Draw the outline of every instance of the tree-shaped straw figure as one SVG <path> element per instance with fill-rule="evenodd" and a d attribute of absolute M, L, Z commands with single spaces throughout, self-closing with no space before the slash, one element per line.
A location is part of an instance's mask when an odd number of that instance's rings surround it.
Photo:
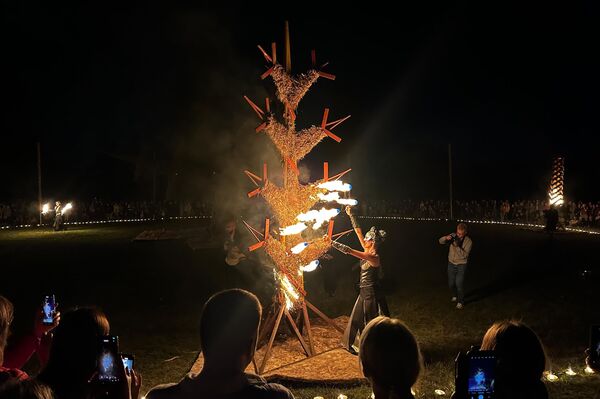
<path fill-rule="evenodd" d="M 335 76 L 319 70 L 316 65 L 315 50 L 311 53 L 313 69 L 299 75 L 292 75 L 288 25 L 286 21 L 286 68 L 277 62 L 276 45 L 272 43 L 270 56 L 260 45 L 259 49 L 269 65 L 260 78 L 272 77 L 275 86 L 277 99 L 283 104 L 284 112 L 280 121 L 272 111 L 268 97 L 265 102 L 266 110 L 262 109 L 244 95 L 246 100 L 262 121 L 255 132 L 265 132 L 280 153 L 283 167 L 283 185 L 279 186 L 269 180 L 266 162 L 263 167 L 262 178 L 248 171 L 244 172 L 258 188 L 248 194 L 249 198 L 260 194 L 268 204 L 279 228 L 272 232 L 270 219 L 266 219 L 264 233 L 247 225 L 259 242 L 248 249 L 252 251 L 262 247 L 271 258 L 275 266 L 275 276 L 279 284 L 276 295 L 278 303 L 282 305 L 278 315 L 275 330 L 283 314 L 289 317 L 289 311 L 302 308 L 306 318 L 305 295 L 303 273 L 314 270 L 318 264 L 318 259 L 326 253 L 331 245 L 331 239 L 341 234 L 333 235 L 333 219 L 340 211 L 340 205 L 356 205 L 357 201 L 345 197 L 351 186 L 339 180 L 348 171 L 329 177 L 328 164 L 324 163 L 324 178 L 309 184 L 300 184 L 297 164 L 324 138 L 329 137 L 337 142 L 342 140 L 330 131 L 351 116 L 328 122 L 329 109 L 325 109 L 321 125 L 296 131 L 296 112 L 299 102 L 320 76 L 334 81 Z M 309 303 L 310 307 L 322 317 L 324 316 Z M 311 348 L 305 347 L 307 354 L 311 355 Z M 302 344 L 301 333 L 299 338 Z"/>

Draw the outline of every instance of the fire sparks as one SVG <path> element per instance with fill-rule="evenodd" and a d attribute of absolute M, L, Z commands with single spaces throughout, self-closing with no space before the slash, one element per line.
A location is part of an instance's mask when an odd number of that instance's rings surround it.
<path fill-rule="evenodd" d="M 48 213 L 50 210 L 50 205 L 51 204 L 47 203 L 45 204 L 44 204 L 42 208 L 41 213 L 44 214 Z"/>
<path fill-rule="evenodd" d="M 299 295 L 289 280 L 287 276 L 284 275 L 283 277 L 279 276 L 279 280 L 281 283 L 286 302 L 286 306 L 288 310 L 293 308 L 295 302 L 299 299 Z"/>
<path fill-rule="evenodd" d="M 61 215 L 63 215 L 68 211 L 73 208 L 71 203 L 67 203 L 64 207 L 61 212 Z"/>
<path fill-rule="evenodd" d="M 340 209 L 328 209 L 322 208 L 319 210 L 311 210 L 305 213 L 301 213 L 301 214 L 297 216 L 297 219 L 303 222 L 315 221 L 314 225 L 311 227 L 315 230 L 319 229 L 323 224 L 340 213 Z"/>
<path fill-rule="evenodd" d="M 290 251 L 294 254 L 298 254 L 302 252 L 309 245 L 307 242 L 303 242 L 293 247 Z"/>
<path fill-rule="evenodd" d="M 326 189 L 330 191 L 337 191 L 346 192 L 351 190 L 352 186 L 339 180 L 335 180 L 333 181 L 329 181 L 322 183 L 318 185 L 318 188 L 322 188 Z"/>
<path fill-rule="evenodd" d="M 280 235 L 283 236 L 298 234 L 305 230 L 307 228 L 306 224 L 302 223 L 297 223 L 297 224 L 283 228 L 280 229 Z"/>
<path fill-rule="evenodd" d="M 302 272 L 311 272 L 315 270 L 318 266 L 320 262 L 318 261 L 320 260 L 315 260 L 304 266 L 299 267 Z"/>

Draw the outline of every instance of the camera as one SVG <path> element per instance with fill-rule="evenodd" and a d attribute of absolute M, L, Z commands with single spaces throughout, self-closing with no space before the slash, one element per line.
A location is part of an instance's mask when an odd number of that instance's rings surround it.
<path fill-rule="evenodd" d="M 473 347 L 465 354 L 460 351 L 455 362 L 455 390 L 457 399 L 493 399 L 495 396 L 495 385 L 497 358 L 494 351 L 482 351 L 478 347 Z"/>

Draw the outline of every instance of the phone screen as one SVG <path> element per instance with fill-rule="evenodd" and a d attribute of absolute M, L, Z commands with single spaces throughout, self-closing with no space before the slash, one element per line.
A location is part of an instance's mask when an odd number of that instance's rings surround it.
<path fill-rule="evenodd" d="M 119 377 L 117 363 L 120 359 L 118 348 L 118 336 L 101 336 L 100 351 L 98 361 L 98 378 L 100 382 L 107 383 L 119 382 Z"/>
<path fill-rule="evenodd" d="M 496 358 L 493 352 L 480 351 L 469 356 L 468 363 L 468 399 L 489 399 L 493 398 L 495 381 L 496 362 Z"/>
<path fill-rule="evenodd" d="M 133 355 L 127 354 L 122 353 L 121 356 L 125 368 L 126 368 L 129 370 L 133 370 L 134 366 L 134 359 Z"/>
<path fill-rule="evenodd" d="M 589 356 L 591 361 L 596 365 L 596 368 L 600 363 L 600 325 L 592 325 L 590 332 L 590 352 Z"/>
<path fill-rule="evenodd" d="M 43 311 L 43 317 L 42 322 L 49 325 L 53 324 L 56 311 L 56 304 L 55 295 L 45 295 L 42 307 Z"/>

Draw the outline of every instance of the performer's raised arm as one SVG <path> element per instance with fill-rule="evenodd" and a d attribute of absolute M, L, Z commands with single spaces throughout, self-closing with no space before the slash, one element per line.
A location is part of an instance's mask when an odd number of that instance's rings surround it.
<path fill-rule="evenodd" d="M 332 244 L 333 247 L 343 253 L 351 255 L 363 260 L 367 261 L 370 265 L 374 267 L 378 267 L 380 263 L 380 259 L 378 254 L 370 252 L 364 251 L 360 251 L 353 249 L 346 245 L 340 243 L 336 241 L 333 241 Z"/>
<path fill-rule="evenodd" d="M 363 249 L 364 250 L 366 250 L 365 244 L 361 227 L 358 224 L 350 206 L 346 206 L 345 210 L 350 219 L 353 228 L 358 238 Z"/>

